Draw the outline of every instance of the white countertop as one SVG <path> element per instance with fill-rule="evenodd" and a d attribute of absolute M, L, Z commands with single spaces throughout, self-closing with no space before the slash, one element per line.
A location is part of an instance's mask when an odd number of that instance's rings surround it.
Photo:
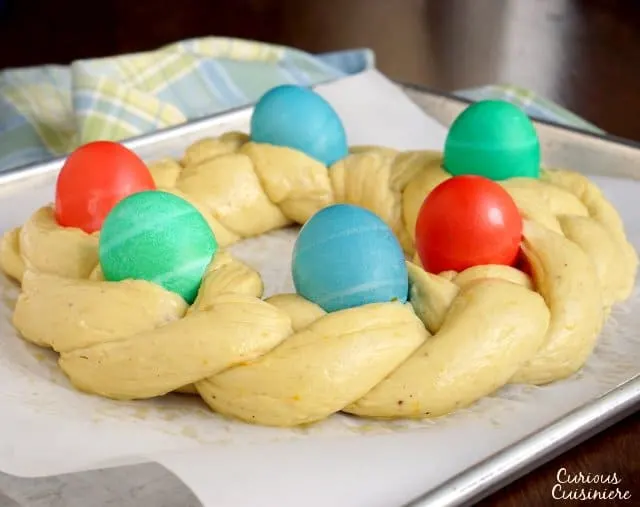
<path fill-rule="evenodd" d="M 0 507 L 85 507 L 89 506 L 94 507 L 202 507 L 201 503 L 183 483 L 163 467 L 156 464 L 145 464 L 42 478 L 28 479 L 20 478 L 0 473 Z"/>

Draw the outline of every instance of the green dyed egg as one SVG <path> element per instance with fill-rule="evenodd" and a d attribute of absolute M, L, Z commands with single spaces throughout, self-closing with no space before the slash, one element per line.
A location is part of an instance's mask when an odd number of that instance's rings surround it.
<path fill-rule="evenodd" d="M 451 126 L 445 143 L 444 156 L 444 168 L 454 176 L 465 175 L 478 175 L 494 180 L 502 180 L 514 177 L 525 177 L 538 178 L 540 169 L 540 145 L 533 123 L 520 108 L 508 102 L 496 100 L 486 100 L 472 104 L 459 115 Z"/>
<path fill-rule="evenodd" d="M 195 300 L 202 278 L 218 247 L 214 234 L 202 215 L 187 201 L 170 193 L 159 191 L 143 191 L 129 196 L 118 203 L 105 219 L 100 233 L 99 248 L 99 259 L 106 280 L 117 281 L 128 279 L 139 279 L 152 282 L 180 295 L 190 304 Z"/>

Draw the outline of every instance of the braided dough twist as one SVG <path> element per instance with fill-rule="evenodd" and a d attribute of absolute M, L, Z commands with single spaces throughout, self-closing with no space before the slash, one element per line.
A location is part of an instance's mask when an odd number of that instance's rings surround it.
<path fill-rule="evenodd" d="M 0 267 L 22 285 L 12 322 L 26 340 L 59 352 L 59 365 L 78 389 L 116 399 L 143 399 L 178 391 L 198 393 L 214 411 L 263 425 L 292 426 L 317 421 L 341 411 L 368 417 L 434 417 L 455 411 L 512 382 L 543 384 L 572 375 L 587 361 L 612 304 L 627 298 L 633 288 L 638 260 L 615 209 L 586 177 L 574 172 L 544 169 L 540 180 L 514 178 L 501 183 L 517 203 L 524 220 L 523 252 L 531 274 L 505 266 L 477 266 L 462 272 L 426 273 L 414 256 L 414 231 L 418 211 L 426 195 L 449 176 L 441 167 L 441 153 L 428 151 L 403 152 L 377 147 L 354 147 L 347 158 L 328 168 L 298 151 L 250 142 L 245 135 L 233 132 L 214 139 L 204 139 L 189 147 L 181 161 L 167 159 L 149 165 L 158 187 L 187 199 L 203 213 L 222 247 L 291 224 L 302 224 L 320 209 L 332 203 L 351 203 L 374 211 L 393 229 L 410 261 L 410 304 L 394 302 L 367 305 L 329 314 L 296 294 L 282 294 L 263 300 L 263 283 L 258 273 L 221 249 L 209 266 L 195 303 L 189 308 L 180 297 L 146 281 L 104 282 L 97 258 L 98 235 L 56 225 L 51 205 L 38 210 L 22 227 L 7 233 L 0 244 Z"/>

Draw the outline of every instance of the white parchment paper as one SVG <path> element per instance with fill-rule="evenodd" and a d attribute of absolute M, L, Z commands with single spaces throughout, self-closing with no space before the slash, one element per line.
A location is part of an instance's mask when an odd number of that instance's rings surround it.
<path fill-rule="evenodd" d="M 2 276 L 0 286 L 0 471 L 26 477 L 43 476 L 152 460 L 158 461 L 178 475 L 207 506 L 271 505 L 286 506 L 381 506 L 401 503 L 437 485 L 479 461 L 638 374 L 640 365 L 640 316 L 640 301 L 637 292 L 629 303 L 616 307 L 592 358 L 581 372 L 565 381 L 541 388 L 511 386 L 452 416 L 433 421 L 376 423 L 340 415 L 310 428 L 291 430 L 255 427 L 216 416 L 194 397 L 174 395 L 151 401 L 115 402 L 76 392 L 57 368 L 55 355 L 19 340 L 10 322 L 17 288 Z M 335 106 L 345 123 L 351 144 L 378 144 L 404 149 L 442 147 L 446 131 L 409 101 L 397 87 L 374 71 L 320 87 L 319 91 Z M 246 241 L 232 249 L 237 255 L 262 272 L 268 294 L 292 291 L 290 260 L 295 230 L 284 230 Z M 30 184 L 0 190 L 0 232 L 23 222 L 36 208 L 53 199 L 53 179 L 44 177 Z M 640 207 L 633 204 L 640 192 L 640 183 L 609 178 L 593 178 L 620 209 L 633 244 L 640 249 Z M 246 130 L 246 124 L 231 127 Z"/>

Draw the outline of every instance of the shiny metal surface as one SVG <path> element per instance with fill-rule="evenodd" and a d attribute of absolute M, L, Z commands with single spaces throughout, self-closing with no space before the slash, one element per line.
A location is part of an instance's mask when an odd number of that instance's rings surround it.
<path fill-rule="evenodd" d="M 465 505 L 485 497 L 538 466 L 608 427 L 638 409 L 640 398 L 640 375 L 636 377 L 590 403 L 575 410 L 535 433 L 460 474 L 438 487 L 413 500 L 401 507 L 439 507 Z"/>

